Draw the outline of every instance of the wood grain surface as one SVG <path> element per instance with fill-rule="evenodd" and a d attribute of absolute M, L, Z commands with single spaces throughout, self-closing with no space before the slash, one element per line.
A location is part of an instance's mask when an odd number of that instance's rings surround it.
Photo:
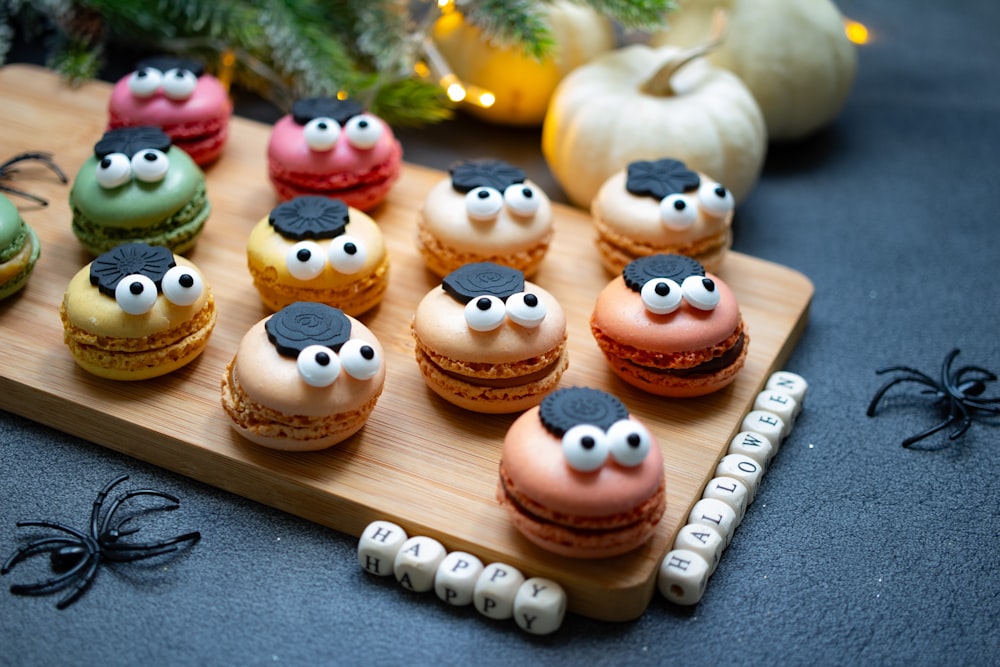
<path fill-rule="evenodd" d="M 365 428 L 344 443 L 319 453 L 285 453 L 258 448 L 235 434 L 220 406 L 220 379 L 244 332 L 266 314 L 246 270 L 245 245 L 250 228 L 278 203 L 266 177 L 265 151 L 269 127 L 233 117 L 230 143 L 221 161 L 207 170 L 208 195 L 214 209 L 197 246 L 188 256 L 201 269 L 217 298 L 220 319 L 207 349 L 196 362 L 167 377 L 135 383 L 117 383 L 88 375 L 76 366 L 63 342 L 58 310 L 66 283 L 90 259 L 71 232 L 67 188 L 41 166 L 23 163 L 10 184 L 50 200 L 48 208 L 13 198 L 40 238 L 43 252 L 26 290 L 0 304 L 0 407 L 123 453 L 355 536 L 375 519 L 395 520 L 411 534 L 435 537 L 450 550 L 467 550 L 486 562 L 504 561 L 530 576 L 552 577 L 567 589 L 570 611 L 599 619 L 626 620 L 640 616 L 654 595 L 658 566 L 769 373 L 781 369 L 804 328 L 813 291 L 810 281 L 793 270 L 732 252 L 718 274 L 736 291 L 752 338 L 747 365 L 731 387 L 709 397 L 680 400 L 658 399 L 622 384 L 610 372 L 590 334 L 588 320 L 593 299 L 610 278 L 599 264 L 589 217 L 582 211 L 556 205 L 555 240 L 535 281 L 556 295 L 567 313 L 571 364 L 561 384 L 594 386 L 618 395 L 657 437 L 664 452 L 668 509 L 652 541 L 627 555 L 605 560 L 579 561 L 550 555 L 527 542 L 512 528 L 494 496 L 502 435 L 515 416 L 486 416 L 467 413 L 437 398 L 425 387 L 415 363 L 408 322 L 421 296 L 440 282 L 425 269 L 414 248 L 416 214 L 425 193 L 444 174 L 407 163 L 387 202 L 372 213 L 386 234 L 391 259 L 390 284 L 382 306 L 362 318 L 387 348 L 387 387 Z M 26 150 L 50 151 L 71 180 L 103 131 L 110 86 L 96 81 L 71 90 L 49 71 L 34 66 L 12 65 L 0 70 L 0 160 Z"/>

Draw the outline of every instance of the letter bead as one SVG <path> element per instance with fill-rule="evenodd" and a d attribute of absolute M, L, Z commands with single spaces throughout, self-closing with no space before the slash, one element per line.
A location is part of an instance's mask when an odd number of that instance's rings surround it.
<path fill-rule="evenodd" d="M 657 581 L 658 589 L 669 601 L 682 605 L 692 605 L 697 603 L 703 595 L 710 575 L 709 566 L 705 559 L 696 552 L 684 549 L 675 549 L 666 554 L 659 567 Z"/>
<path fill-rule="evenodd" d="M 766 470 L 770 463 L 776 450 L 774 446 L 767 437 L 750 431 L 741 431 L 731 440 L 728 450 L 728 454 L 740 454 L 752 458 Z"/>
<path fill-rule="evenodd" d="M 695 503 L 689 514 L 688 524 L 705 525 L 717 529 L 726 547 L 730 544 L 737 525 L 736 513 L 726 502 L 713 498 L 704 498 Z"/>
<path fill-rule="evenodd" d="M 802 405 L 806 396 L 808 389 L 808 384 L 804 378 L 794 373 L 787 371 L 777 371 L 770 376 L 766 383 L 766 389 L 782 391 L 795 399 L 800 406 Z"/>
<path fill-rule="evenodd" d="M 766 390 L 757 394 L 752 409 L 770 412 L 781 418 L 784 427 L 782 431 L 781 438 L 787 437 L 800 411 L 798 402 L 791 396 L 780 391 Z"/>
<path fill-rule="evenodd" d="M 543 635 L 553 633 L 561 626 L 567 607 L 567 597 L 563 588 L 556 582 L 546 578 L 534 577 L 523 582 L 516 593 L 514 600 L 514 620 L 521 629 L 536 635 Z"/>
<path fill-rule="evenodd" d="M 732 477 L 741 481 L 746 485 L 748 493 L 747 504 L 752 504 L 763 475 L 764 467 L 751 457 L 738 454 L 728 454 L 720 459 L 715 472 L 716 476 Z"/>
<path fill-rule="evenodd" d="M 437 596 L 446 603 L 457 606 L 463 606 L 471 603 L 476 582 L 484 567 L 482 561 L 474 555 L 459 551 L 448 553 L 438 566 L 434 581 L 434 589 Z"/>
<path fill-rule="evenodd" d="M 769 411 L 756 409 L 748 412 L 743 419 L 741 426 L 741 431 L 748 431 L 765 436 L 775 447 L 775 454 L 780 446 L 783 436 L 786 430 L 784 421 L 774 413 Z"/>
<path fill-rule="evenodd" d="M 386 521 L 377 520 L 369 524 L 362 533 L 358 545 L 358 560 L 360 565 L 365 571 L 378 576 L 389 576 L 393 574 L 393 569 L 396 556 L 402 545 L 408 538 L 406 533 L 399 525 Z"/>
<path fill-rule="evenodd" d="M 724 539 L 718 530 L 709 525 L 689 523 L 682 527 L 677 533 L 673 547 L 675 549 L 683 549 L 695 552 L 704 558 L 709 567 L 709 576 L 714 572 L 720 560 L 725 547 Z"/>
<path fill-rule="evenodd" d="M 712 478 L 706 486 L 702 495 L 703 498 L 716 498 L 728 504 L 735 511 L 737 526 L 741 521 L 745 514 L 749 498 L 749 492 L 744 482 L 736 478 L 725 476 Z"/>
<path fill-rule="evenodd" d="M 473 594 L 473 602 L 476 609 L 483 615 L 489 618 L 500 620 L 508 619 L 513 616 L 514 608 L 514 600 L 519 589 L 525 579 L 522 573 L 515 568 L 503 563 L 495 562 L 486 566 L 476 581 Z"/>
<path fill-rule="evenodd" d="M 433 588 L 435 575 L 439 565 L 446 555 L 446 550 L 442 544 L 432 538 L 424 536 L 414 536 L 405 541 L 396 555 L 393 571 L 396 579 L 402 586 L 416 592 L 426 592 Z"/>

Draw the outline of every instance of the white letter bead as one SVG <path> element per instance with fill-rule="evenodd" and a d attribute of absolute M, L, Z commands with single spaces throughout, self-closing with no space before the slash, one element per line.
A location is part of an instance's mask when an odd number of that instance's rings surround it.
<path fill-rule="evenodd" d="M 443 601 L 452 605 L 459 606 L 469 605 L 472 601 L 475 584 L 484 567 L 480 559 L 473 555 L 459 551 L 448 553 L 440 563 L 435 574 L 434 587 L 436 595 Z"/>
<path fill-rule="evenodd" d="M 774 446 L 768 438 L 760 434 L 749 431 L 740 431 L 732 440 L 728 449 L 728 454 L 741 454 L 750 457 L 766 469 L 776 451 Z"/>
<path fill-rule="evenodd" d="M 799 404 L 794 398 L 780 391 L 766 390 L 758 394 L 753 405 L 753 409 L 767 411 L 775 414 L 785 423 L 781 438 L 787 437 L 799 412 Z"/>
<path fill-rule="evenodd" d="M 688 524 L 706 525 L 716 529 L 722 538 L 725 546 L 729 545 L 733 536 L 737 523 L 735 511 L 726 503 L 714 498 L 704 498 L 695 503 L 689 514 Z"/>
<path fill-rule="evenodd" d="M 752 504 L 763 474 L 764 467 L 751 457 L 738 454 L 728 454 L 721 458 L 716 468 L 715 475 L 730 477 L 740 480 L 746 485 L 748 493 L 747 504 Z"/>
<path fill-rule="evenodd" d="M 659 590 L 669 601 L 682 605 L 692 605 L 697 603 L 701 598 L 705 590 L 710 573 L 708 563 L 698 554 L 693 551 L 682 549 L 676 549 L 666 554 L 659 568 L 657 581 Z"/>
<path fill-rule="evenodd" d="M 395 577 L 402 586 L 416 592 L 426 592 L 433 588 L 435 575 L 439 565 L 446 555 L 446 551 L 442 544 L 432 538 L 424 536 L 414 536 L 405 541 L 396 556 L 393 569 Z"/>
<path fill-rule="evenodd" d="M 808 385 L 805 379 L 794 373 L 786 371 L 779 371 L 772 374 L 769 378 L 766 384 L 766 389 L 782 391 L 793 397 L 801 407 L 807 394 Z"/>
<path fill-rule="evenodd" d="M 474 587 L 473 600 L 476 609 L 483 615 L 489 618 L 500 620 L 508 619 L 512 617 L 514 609 L 514 600 L 518 590 L 524 581 L 524 577 L 516 568 L 496 561 L 486 566 L 478 578 Z"/>
<path fill-rule="evenodd" d="M 677 533 L 673 547 L 675 549 L 683 549 L 697 553 L 709 564 L 709 576 L 715 571 L 725 547 L 724 540 L 718 530 L 708 525 L 689 523 L 682 527 Z"/>
<path fill-rule="evenodd" d="M 749 498 L 749 492 L 744 482 L 736 478 L 725 476 L 718 476 L 709 481 L 704 490 L 702 497 L 719 499 L 728 504 L 735 511 L 737 526 L 744 517 Z"/>
<path fill-rule="evenodd" d="M 359 538 L 358 551 L 358 560 L 360 565 L 365 571 L 378 576 L 388 576 L 393 574 L 393 567 L 396 556 L 401 546 L 407 539 L 407 534 L 401 527 L 391 522 L 378 520 L 371 523 L 367 526 Z"/>
<path fill-rule="evenodd" d="M 514 619 L 519 627 L 529 633 L 539 635 L 550 634 L 559 628 L 564 618 L 567 606 L 567 596 L 560 584 L 548 579 L 536 577 L 528 579 L 521 584 L 514 599 Z"/>
<path fill-rule="evenodd" d="M 777 415 L 769 411 L 755 409 L 748 412 L 743 419 L 741 426 L 741 430 L 757 433 L 766 437 L 774 445 L 776 450 L 780 445 L 781 441 L 786 430 L 784 421 Z"/>

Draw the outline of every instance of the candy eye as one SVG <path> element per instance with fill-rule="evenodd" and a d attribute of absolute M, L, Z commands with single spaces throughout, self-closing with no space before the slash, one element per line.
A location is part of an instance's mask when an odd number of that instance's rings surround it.
<path fill-rule="evenodd" d="M 349 143 L 354 147 L 358 149 L 369 149 L 375 146 L 381 137 L 383 132 L 383 127 L 381 122 L 374 116 L 370 114 L 363 114 L 350 118 L 345 125 L 344 129 Z"/>
<path fill-rule="evenodd" d="M 188 306 L 196 302 L 204 290 L 204 283 L 199 273 L 188 268 L 180 266 L 173 266 L 165 273 L 161 282 L 161 290 L 168 301 L 179 306 Z"/>
<path fill-rule="evenodd" d="M 341 129 L 340 125 L 332 118 L 320 117 L 310 121 L 305 125 L 304 132 L 304 138 L 309 148 L 315 151 L 327 151 L 333 148 L 339 137 Z"/>
<path fill-rule="evenodd" d="M 531 186 L 521 183 L 508 186 L 505 190 L 503 195 L 505 203 L 514 214 L 525 217 L 534 215 L 537 211 L 540 205 L 540 198 L 535 190 Z"/>
<path fill-rule="evenodd" d="M 111 189 L 123 185 L 131 180 L 132 172 L 132 165 L 130 160 L 124 153 L 112 153 L 101 158 L 98 164 L 96 172 L 96 179 L 99 185 L 105 189 Z"/>
<path fill-rule="evenodd" d="M 149 311 L 156 302 L 158 295 L 155 283 L 149 278 L 141 274 L 132 274 L 121 279 L 115 289 L 115 298 L 120 308 L 125 312 L 132 315 L 140 315 Z"/>
<path fill-rule="evenodd" d="M 521 292 L 511 295 L 506 302 L 507 316 L 518 325 L 528 328 L 533 328 L 539 326 L 547 314 L 547 307 L 534 293 Z"/>
<path fill-rule="evenodd" d="M 165 95 L 172 100 L 181 101 L 185 100 L 191 97 L 197 86 L 198 79 L 191 71 L 179 68 L 175 68 L 167 71 L 163 74 L 162 83 L 163 90 Z"/>
<path fill-rule="evenodd" d="M 166 154 L 159 150 L 155 149 L 143 149 L 133 156 L 131 162 L 131 170 L 136 179 L 143 182 L 151 183 L 163 180 L 169 168 L 169 160 Z"/>
<path fill-rule="evenodd" d="M 502 324 L 506 316 L 504 303 L 498 298 L 494 296 L 482 296 L 470 300 L 465 307 L 465 319 L 470 329 L 482 332 L 492 331 Z"/>
<path fill-rule="evenodd" d="M 127 86 L 132 95 L 139 98 L 146 98 L 150 97 L 157 91 L 161 84 L 162 76 L 160 71 L 151 67 L 147 67 L 132 73 L 127 81 Z"/>
<path fill-rule="evenodd" d="M 720 298 L 719 292 L 713 280 L 703 276 L 690 276 L 682 282 L 681 288 L 685 300 L 692 306 L 700 310 L 709 311 L 714 309 L 719 302 Z"/>
<path fill-rule="evenodd" d="M 333 383 L 339 375 L 341 365 L 337 355 L 330 348 L 320 345 L 311 345 L 306 347 L 298 354 L 296 361 L 299 374 L 308 385 L 315 387 L 326 387 Z"/>
<path fill-rule="evenodd" d="M 719 184 L 703 180 L 698 191 L 698 198 L 701 205 L 708 213 L 716 217 L 721 217 L 729 214 L 734 209 L 735 205 L 733 196 L 729 190 Z"/>
<path fill-rule="evenodd" d="M 601 429 L 593 425 L 581 424 L 571 428 L 563 435 L 561 443 L 564 456 L 567 462 L 573 469 L 583 472 L 591 472 L 602 466 L 609 454 L 609 446 L 606 435 Z"/>
<path fill-rule="evenodd" d="M 503 197 L 498 190 L 487 187 L 480 187 L 470 190 L 465 197 L 465 204 L 467 213 L 469 217 L 475 220 L 490 220 L 495 218 L 503 208 Z"/>
<path fill-rule="evenodd" d="M 621 466 L 632 467 L 639 465 L 646 457 L 651 449 L 652 438 L 648 430 L 641 424 L 633 420 L 625 419 L 614 423 L 607 431 L 607 437 L 611 457 Z"/>
<path fill-rule="evenodd" d="M 365 246 L 361 240 L 348 235 L 342 235 L 333 239 L 329 247 L 328 256 L 331 266 L 339 272 L 345 274 L 354 274 L 363 268 L 367 260 L 367 252 Z"/>
<path fill-rule="evenodd" d="M 662 223 L 669 229 L 679 231 L 688 229 L 696 222 L 698 215 L 697 207 L 693 198 L 679 194 L 671 194 L 661 200 L 659 208 Z"/>
<path fill-rule="evenodd" d="M 313 241 L 300 241 L 292 246 L 286 253 L 286 266 L 290 274 L 295 278 L 301 280 L 310 280 L 321 274 L 325 266 L 325 255 L 321 247 Z"/>
<path fill-rule="evenodd" d="M 671 279 L 663 278 L 654 278 L 643 284 L 640 293 L 643 303 L 647 310 L 658 315 L 665 315 L 675 311 L 681 306 L 683 293 L 681 286 Z"/>
<path fill-rule="evenodd" d="M 369 380 L 377 374 L 381 366 L 381 360 L 373 346 L 359 339 L 350 339 L 342 345 L 339 352 L 340 361 L 346 373 L 351 377 L 357 380 Z"/>

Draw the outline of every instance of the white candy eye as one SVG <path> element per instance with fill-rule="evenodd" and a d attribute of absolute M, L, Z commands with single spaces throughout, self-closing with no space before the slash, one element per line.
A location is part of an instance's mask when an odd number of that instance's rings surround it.
<path fill-rule="evenodd" d="M 369 380 L 377 374 L 381 366 L 382 361 L 373 346 L 359 339 L 350 339 L 341 346 L 339 356 L 342 367 L 349 376 L 357 380 Z"/>
<path fill-rule="evenodd" d="M 162 80 L 162 85 L 164 93 L 168 98 L 178 101 L 182 101 L 191 97 L 197 86 L 198 79 L 191 71 L 178 68 L 174 68 L 164 72 Z"/>
<path fill-rule="evenodd" d="M 336 353 L 328 347 L 320 345 L 311 345 L 304 348 L 298 355 L 296 359 L 297 367 L 300 375 L 307 384 L 314 387 L 327 387 L 335 381 L 340 373 L 341 364 Z"/>
<path fill-rule="evenodd" d="M 188 306 L 196 302 L 204 290 L 204 283 L 199 273 L 189 268 L 180 266 L 173 266 L 165 273 L 161 283 L 161 290 L 168 301 L 179 306 Z"/>
<path fill-rule="evenodd" d="M 298 280 L 310 280 L 321 274 L 325 266 L 326 259 L 325 254 L 320 246 L 312 241 L 300 241 L 292 246 L 286 253 L 286 267 L 291 275 Z"/>
<path fill-rule="evenodd" d="M 505 203 L 512 212 L 516 215 L 527 217 L 535 214 L 539 208 L 541 202 L 539 194 L 535 189 L 530 186 L 523 183 L 519 183 L 508 186 L 505 190 L 503 195 Z"/>
<path fill-rule="evenodd" d="M 476 220 L 490 220 L 495 218 L 499 214 L 503 207 L 504 202 L 503 197 L 498 190 L 487 187 L 480 187 L 470 190 L 465 196 L 465 204 L 467 213 L 470 218 Z"/>
<path fill-rule="evenodd" d="M 97 166 L 96 175 L 96 179 L 99 185 L 105 189 L 112 189 L 120 186 L 130 181 L 132 176 L 132 165 L 130 160 L 124 153 L 111 153 L 101 158 Z"/>
<path fill-rule="evenodd" d="M 383 132 L 383 127 L 379 119 L 372 115 L 367 113 L 350 118 L 345 125 L 344 129 L 349 143 L 354 147 L 358 149 L 369 149 L 375 146 L 381 137 Z"/>
<path fill-rule="evenodd" d="M 342 235 L 331 240 L 328 252 L 328 256 L 331 266 L 339 272 L 345 274 L 354 274 L 363 268 L 367 260 L 367 254 L 366 247 L 360 239 L 347 235 Z"/>
<path fill-rule="evenodd" d="M 712 310 L 718 305 L 720 298 L 719 292 L 713 280 L 709 278 L 701 276 L 690 276 L 683 281 L 681 288 L 685 301 L 695 308 L 706 311 Z"/>
<path fill-rule="evenodd" d="M 159 150 L 155 149 L 143 149 L 133 156 L 131 162 L 131 170 L 136 179 L 143 182 L 151 183 L 163 180 L 169 168 L 169 160 L 166 154 Z"/>
<path fill-rule="evenodd" d="M 735 205 L 733 196 L 729 190 L 717 183 L 703 180 L 698 191 L 698 198 L 703 208 L 710 214 L 716 217 L 721 217 L 729 214 L 734 209 Z"/>
<path fill-rule="evenodd" d="M 309 148 L 315 151 L 327 151 L 333 148 L 339 137 L 341 129 L 340 125 L 332 118 L 320 117 L 310 121 L 305 125 L 304 132 L 305 141 Z"/>
<path fill-rule="evenodd" d="M 132 95 L 139 98 L 146 98 L 150 97 L 157 91 L 161 84 L 162 76 L 160 71 L 151 67 L 146 67 L 131 74 L 127 81 L 127 86 Z"/>
<path fill-rule="evenodd" d="M 505 304 L 498 298 L 494 296 L 481 296 L 474 298 L 467 303 L 464 310 L 466 322 L 471 330 L 483 332 L 494 330 L 502 324 L 506 316 Z"/>
<path fill-rule="evenodd" d="M 642 287 L 640 292 L 643 303 L 647 310 L 658 315 L 665 315 L 675 311 L 681 306 L 683 293 L 681 286 L 671 279 L 661 278 L 655 278 L 646 282 Z"/>
<path fill-rule="evenodd" d="M 523 292 L 511 295 L 506 302 L 507 316 L 518 325 L 528 328 L 533 328 L 539 326 L 547 314 L 547 306 L 533 293 Z"/>
<path fill-rule="evenodd" d="M 158 295 L 155 283 L 149 278 L 140 274 L 132 274 L 121 279 L 115 289 L 115 298 L 120 308 L 125 312 L 132 315 L 140 315 L 149 311 L 156 302 Z"/>
<path fill-rule="evenodd" d="M 652 438 L 648 430 L 641 423 L 626 418 L 615 423 L 607 430 L 607 437 L 611 456 L 618 464 L 628 467 L 638 466 L 647 457 L 652 445 Z"/>
<path fill-rule="evenodd" d="M 563 435 L 561 443 L 565 460 L 573 469 L 583 472 L 591 472 L 602 466 L 609 454 L 609 445 L 605 432 L 593 425 L 581 424 L 571 428 Z"/>
<path fill-rule="evenodd" d="M 671 194 L 661 200 L 659 208 L 662 223 L 669 229 L 679 231 L 688 229 L 696 222 L 698 215 L 696 203 L 691 197 L 679 194 Z"/>

